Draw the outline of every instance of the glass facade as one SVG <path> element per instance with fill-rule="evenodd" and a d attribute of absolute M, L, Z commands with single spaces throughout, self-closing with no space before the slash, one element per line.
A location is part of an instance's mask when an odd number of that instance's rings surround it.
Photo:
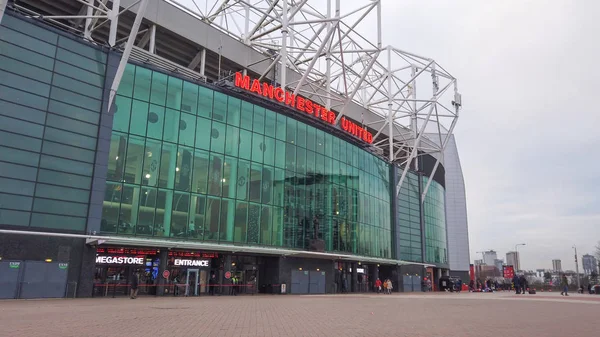
<path fill-rule="evenodd" d="M 0 29 L 0 225 L 83 232 L 86 227 L 97 138 L 105 71 L 106 53 L 9 15 L 4 15 Z"/>
<path fill-rule="evenodd" d="M 391 258 L 391 226 L 388 164 L 377 157 L 324 131 L 259 106 L 165 74 L 130 64 L 126 70 L 117 95 L 101 227 L 101 232 L 138 236 L 175 237 L 183 239 L 308 249 L 315 240 L 324 240 L 325 250 L 387 258 Z"/>
<path fill-rule="evenodd" d="M 447 264 L 447 240 L 446 231 L 445 208 L 445 191 L 442 185 L 435 181 L 432 181 L 427 194 L 423 205 L 424 209 L 426 262 L 438 264 Z M 426 186 L 429 177 L 423 177 L 422 185 Z"/>
<path fill-rule="evenodd" d="M 423 262 L 422 245 L 421 214 L 419 176 L 409 171 L 406 176 L 397 199 L 398 200 L 397 213 L 398 224 L 397 225 L 397 240 L 399 249 L 399 258 L 402 260 L 416 262 Z"/>
<path fill-rule="evenodd" d="M 0 226 L 40 228 L 80 232 L 88 230 L 88 216 L 98 217 L 90 206 L 102 202 L 91 195 L 95 167 L 107 165 L 106 191 L 102 203 L 101 233 L 109 234 L 268 246 L 306 250 L 315 249 L 315 242 L 323 243 L 325 251 L 439 264 L 447 264 L 444 188 L 436 182 L 432 182 L 423 206 L 418 198 L 428 178 L 409 172 L 397 198 L 397 209 L 391 212 L 389 166 L 385 161 L 327 132 L 265 108 L 209 88 L 139 66 L 128 64 L 118 92 L 107 162 L 95 163 L 99 153 L 98 135 L 107 61 L 106 53 L 76 40 L 5 14 L 0 29 Z M 398 249 L 392 257 L 392 244 Z M 391 224 L 396 223 L 393 239 Z"/>

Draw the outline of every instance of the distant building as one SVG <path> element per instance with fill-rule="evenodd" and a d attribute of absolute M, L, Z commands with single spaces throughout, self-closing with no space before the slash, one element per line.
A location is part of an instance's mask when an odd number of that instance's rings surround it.
<path fill-rule="evenodd" d="M 513 266 L 515 271 L 517 271 L 521 269 L 520 266 L 520 262 L 518 252 L 514 251 L 513 251 L 506 253 L 506 263 L 507 265 L 511 265 Z"/>
<path fill-rule="evenodd" d="M 500 259 L 495 259 L 494 264 L 495 267 L 502 273 L 503 270 L 504 260 Z"/>
<path fill-rule="evenodd" d="M 598 273 L 598 265 L 597 260 L 594 256 L 587 254 L 582 256 L 582 261 L 584 273 L 586 275 L 590 275 L 593 273 Z"/>
<path fill-rule="evenodd" d="M 474 265 L 478 266 L 480 265 L 484 265 L 484 261 L 481 259 L 477 260 L 475 260 L 474 263 Z"/>
<path fill-rule="evenodd" d="M 494 266 L 495 264 L 495 260 L 497 259 L 497 255 L 496 251 L 492 250 L 488 250 L 490 251 L 485 251 L 483 254 L 483 258 L 484 264 L 490 266 Z"/>
<path fill-rule="evenodd" d="M 552 260 L 552 269 L 556 272 L 560 272 L 562 271 L 561 260 L 559 259 L 556 259 Z"/>

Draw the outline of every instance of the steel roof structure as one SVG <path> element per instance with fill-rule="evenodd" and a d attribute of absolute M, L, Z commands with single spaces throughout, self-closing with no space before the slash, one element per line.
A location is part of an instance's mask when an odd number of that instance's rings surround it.
<path fill-rule="evenodd" d="M 128 60 L 146 63 L 193 80 L 211 82 L 222 85 L 231 85 L 233 72 L 241 71 L 308 98 L 337 113 L 337 123 L 342 116 L 353 120 L 373 132 L 374 140 L 368 148 L 404 170 L 397 184 L 397 193 L 411 165 L 417 168 L 419 155 L 429 154 L 437 158 L 431 177 L 435 174 L 458 118 L 461 102 L 456 79 L 433 59 L 405 51 L 382 42 L 382 0 L 357 0 L 358 6 L 342 7 L 341 0 L 56 0 L 0 0 L 0 21 L 6 7 L 72 32 L 97 44 L 121 50 L 123 56 L 111 89 L 111 100 L 115 95 Z M 423 200 L 429 187 L 429 182 L 422 193 Z"/>

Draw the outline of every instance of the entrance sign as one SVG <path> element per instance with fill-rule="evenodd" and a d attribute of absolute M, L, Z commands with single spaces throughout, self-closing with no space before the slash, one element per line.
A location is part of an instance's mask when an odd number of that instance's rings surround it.
<path fill-rule="evenodd" d="M 174 265 L 177 266 L 191 266 L 204 267 L 208 267 L 209 265 L 209 260 L 199 260 L 179 259 L 175 259 L 174 261 Z"/>
<path fill-rule="evenodd" d="M 277 101 L 297 110 L 313 116 L 325 123 L 335 125 L 336 115 L 335 113 L 315 103 L 308 99 L 288 91 L 284 91 L 283 89 L 264 82 L 262 83 L 257 79 L 252 79 L 248 76 L 244 75 L 240 72 L 236 72 L 235 76 L 234 85 L 237 87 L 274 101 Z M 373 135 L 367 129 L 363 128 L 343 117 L 340 120 L 342 129 L 347 132 L 369 144 L 373 143 Z"/>
<path fill-rule="evenodd" d="M 144 263 L 144 258 L 140 257 L 113 256 L 97 256 L 96 259 L 96 263 L 99 264 L 116 264 L 137 265 L 143 265 Z"/>

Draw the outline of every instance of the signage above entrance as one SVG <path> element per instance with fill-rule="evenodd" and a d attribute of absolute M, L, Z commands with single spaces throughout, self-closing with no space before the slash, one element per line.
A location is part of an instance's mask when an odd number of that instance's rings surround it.
<path fill-rule="evenodd" d="M 174 261 L 174 265 L 177 266 L 188 266 L 205 267 L 209 267 L 210 260 L 199 260 L 179 259 L 175 259 Z"/>
<path fill-rule="evenodd" d="M 261 82 L 257 79 L 251 79 L 248 75 L 244 76 L 241 72 L 236 72 L 235 76 L 234 85 L 239 88 L 246 90 L 273 101 L 277 101 L 297 110 L 313 116 L 318 119 L 323 123 L 335 125 L 336 115 L 335 113 L 315 103 L 308 99 L 298 95 L 294 95 L 292 92 L 286 91 L 279 87 L 275 87 L 265 82 Z M 346 132 L 356 137 L 369 144 L 373 143 L 373 135 L 367 129 L 362 127 L 343 117 L 340 120 L 342 129 Z"/>
<path fill-rule="evenodd" d="M 97 256 L 96 259 L 96 263 L 99 264 L 111 264 L 134 265 L 143 265 L 144 263 L 144 258 L 142 257 L 137 257 L 115 256 Z"/>

